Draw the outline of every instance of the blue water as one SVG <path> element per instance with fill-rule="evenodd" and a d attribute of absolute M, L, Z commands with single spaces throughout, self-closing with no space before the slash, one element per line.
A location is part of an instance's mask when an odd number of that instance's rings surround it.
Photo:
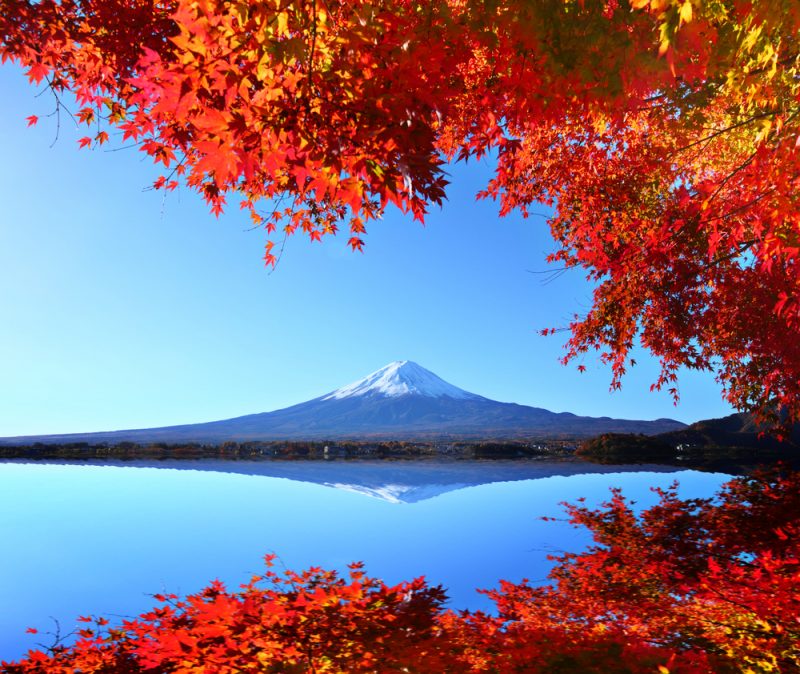
<path fill-rule="evenodd" d="M 447 588 L 452 607 L 489 609 L 492 605 L 474 589 L 494 587 L 499 579 L 544 581 L 550 565 L 546 554 L 583 548 L 589 537 L 564 522 L 543 522 L 538 518 L 563 514 L 558 503 L 585 497 L 590 505 L 606 499 L 612 486 L 620 487 L 643 508 L 656 500 L 648 489 L 678 480 L 684 497 L 710 496 L 729 476 L 689 471 L 672 471 L 533 462 L 408 462 L 388 463 L 304 462 L 261 464 L 209 462 L 127 465 L 0 462 L 0 659 L 14 659 L 47 637 L 24 634 L 27 626 L 52 631 L 57 619 L 63 634 L 74 629 L 77 615 L 100 614 L 116 619 L 137 614 L 154 605 L 150 594 L 161 592 L 192 593 L 216 577 L 235 587 L 261 571 L 263 554 L 274 551 L 286 566 L 299 570 L 313 564 L 342 569 L 353 560 L 365 561 L 368 573 L 395 582 L 421 575 Z"/>

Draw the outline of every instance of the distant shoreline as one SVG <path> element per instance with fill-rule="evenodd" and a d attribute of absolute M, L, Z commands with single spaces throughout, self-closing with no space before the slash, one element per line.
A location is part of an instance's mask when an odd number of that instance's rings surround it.
<path fill-rule="evenodd" d="M 511 441 L 476 441 L 430 442 L 397 440 L 393 441 L 265 441 L 227 442 L 219 444 L 183 443 L 153 443 L 141 444 L 126 442 L 116 444 L 62 443 L 0 446 L 0 459 L 24 458 L 31 459 L 117 459 L 122 460 L 159 459 L 275 460 L 358 459 L 382 459 L 465 458 L 488 459 L 540 458 L 567 458 L 573 456 L 578 442 L 573 440 Z"/>
<path fill-rule="evenodd" d="M 257 461 L 317 461 L 324 460 L 350 462 L 366 461 L 475 460 L 553 460 L 615 465 L 650 464 L 735 473 L 745 473 L 760 465 L 781 461 L 791 464 L 800 464 L 798 453 L 794 448 L 783 451 L 737 447 L 703 446 L 669 448 L 662 442 L 646 436 L 603 435 L 590 440 L 572 439 L 454 441 L 264 441 L 226 442 L 219 444 L 183 443 L 156 443 L 140 444 L 129 442 L 114 444 L 67 443 L 0 446 L 0 461 L 17 459 L 32 460 L 103 461 L 122 462 L 147 460 L 154 461 L 178 460 Z"/>

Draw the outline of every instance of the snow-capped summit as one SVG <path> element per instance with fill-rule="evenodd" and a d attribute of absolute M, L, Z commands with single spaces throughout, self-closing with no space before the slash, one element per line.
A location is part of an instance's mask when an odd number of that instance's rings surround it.
<path fill-rule="evenodd" d="M 357 381 L 336 390 L 322 398 L 322 400 L 340 399 L 371 395 L 378 395 L 392 398 L 409 395 L 416 395 L 434 398 L 445 397 L 458 400 L 484 400 L 483 397 L 470 393 L 448 383 L 430 371 L 411 361 L 404 360 L 393 362 Z"/>

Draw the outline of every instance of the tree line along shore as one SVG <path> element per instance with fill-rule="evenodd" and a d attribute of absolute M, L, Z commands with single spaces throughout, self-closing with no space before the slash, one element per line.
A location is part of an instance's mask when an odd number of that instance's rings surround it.
<path fill-rule="evenodd" d="M 441 440 L 253 441 L 232 441 L 221 443 L 133 443 L 39 443 L 0 446 L 0 459 L 59 460 L 166 460 L 171 459 L 264 460 L 353 460 L 452 459 L 456 460 L 531 459 L 579 460 L 607 464 L 651 463 L 737 472 L 741 468 L 780 461 L 800 466 L 800 447 L 791 440 L 780 442 L 773 439 L 741 434 L 721 442 L 710 436 L 675 434 L 656 436 L 607 433 L 588 439 L 572 438 L 532 440 Z"/>

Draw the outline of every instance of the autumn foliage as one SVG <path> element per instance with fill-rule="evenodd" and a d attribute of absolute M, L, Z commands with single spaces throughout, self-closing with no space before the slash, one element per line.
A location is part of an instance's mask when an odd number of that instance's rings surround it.
<path fill-rule="evenodd" d="M 584 271 L 595 285 L 593 306 L 571 322 L 566 360 L 597 349 L 613 369 L 614 388 L 631 363 L 630 351 L 638 339 L 661 360 L 662 374 L 654 386 L 668 388 L 677 398 L 676 372 L 682 366 L 715 371 L 731 404 L 769 421 L 800 419 L 800 48 L 800 5 L 794 0 L 427 0 L 272 0 L 257 3 L 228 0 L 0 0 L 0 56 L 24 65 L 31 81 L 47 85 L 57 97 L 56 110 L 65 111 L 64 91 L 77 97 L 76 120 L 87 128 L 81 146 L 105 144 L 116 131 L 123 143 L 134 143 L 165 170 L 154 186 L 168 190 L 185 181 L 219 214 L 231 194 L 269 233 L 302 231 L 315 240 L 345 227 L 351 247 L 361 249 L 366 226 L 392 204 L 422 220 L 428 207 L 445 199 L 445 162 L 491 155 L 496 161 L 495 175 L 480 196 L 498 200 L 501 214 L 543 202 L 557 207 L 549 224 L 559 248 L 551 259 Z M 271 239 L 265 260 L 275 262 Z"/>
<path fill-rule="evenodd" d="M 584 552 L 558 557 L 547 586 L 505 583 L 489 593 L 498 606 L 496 614 L 446 610 L 442 588 L 428 586 L 422 578 L 390 587 L 365 575 L 360 565 L 352 565 L 347 579 L 325 570 L 275 573 L 273 557 L 267 557 L 267 571 L 237 591 L 228 591 L 219 581 L 187 599 L 156 594 L 156 609 L 112 627 L 105 619 L 86 617 L 74 645 L 33 651 L 17 663 L 2 663 L 2 674 L 144 673 L 353 672 L 621 673 L 797 672 L 800 665 L 800 473 L 777 469 L 730 481 L 714 499 L 679 500 L 674 489 L 659 492 L 661 502 L 638 515 L 619 492 L 596 510 L 577 505 L 566 506 L 573 524 L 590 528 L 595 544 Z"/>

